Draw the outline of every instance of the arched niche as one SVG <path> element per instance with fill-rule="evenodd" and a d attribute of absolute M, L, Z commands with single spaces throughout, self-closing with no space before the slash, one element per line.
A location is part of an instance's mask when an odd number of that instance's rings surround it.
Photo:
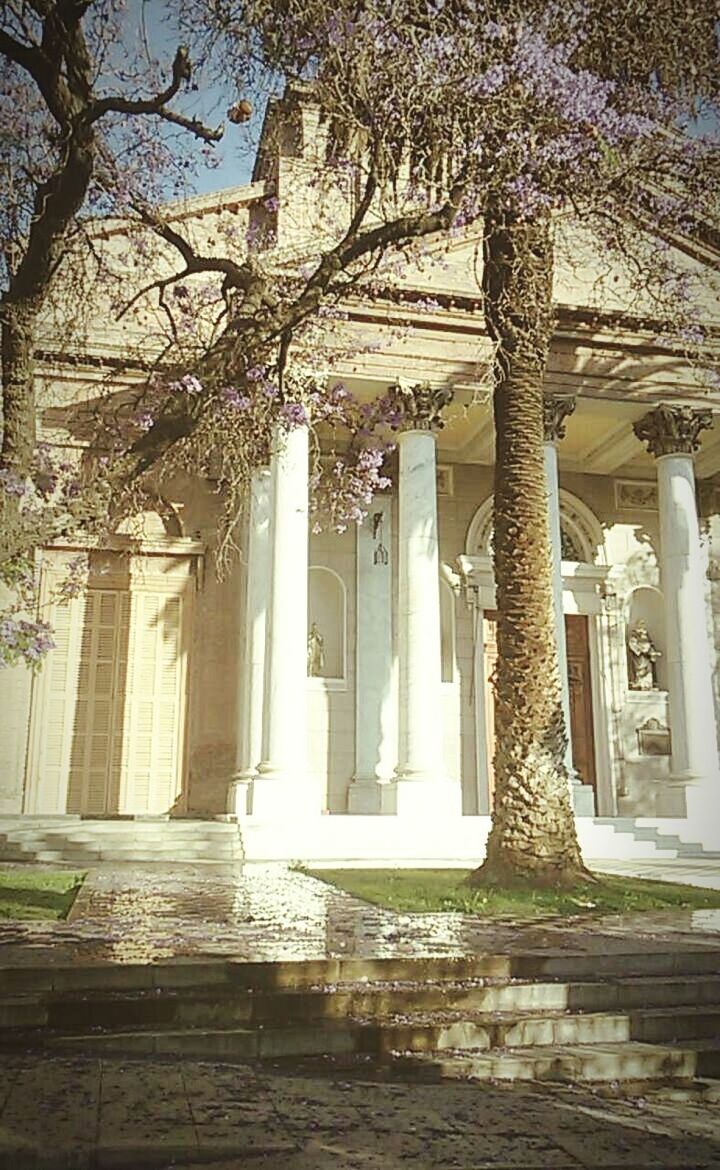
<path fill-rule="evenodd" d="M 590 564 L 605 564 L 605 559 L 602 527 L 592 511 L 584 502 L 570 492 L 559 489 L 561 528 L 562 558 L 567 561 Z M 477 509 L 468 528 L 465 546 L 466 556 L 490 556 L 492 551 L 493 525 L 493 497 L 489 496 Z"/>
<path fill-rule="evenodd" d="M 593 512 L 585 503 L 572 493 L 560 487 L 559 492 L 562 555 L 564 560 L 590 564 L 602 564 L 606 562 L 604 540 L 602 526 Z M 566 551 L 581 555 L 565 555 Z"/>
<path fill-rule="evenodd" d="M 667 690 L 666 637 L 663 596 L 659 589 L 650 585 L 641 585 L 631 590 L 626 599 L 626 628 L 628 637 L 639 623 L 644 623 L 652 642 L 661 655 L 655 663 L 657 690 Z M 628 677 L 630 682 L 631 674 L 628 662 Z"/>
<path fill-rule="evenodd" d="M 346 587 L 341 577 L 333 570 L 325 566 L 310 566 L 308 584 L 308 676 L 336 682 L 344 682 L 346 677 Z"/>
<path fill-rule="evenodd" d="M 452 589 L 448 582 L 440 580 L 440 617 L 441 639 L 441 683 L 451 683 L 455 681 L 456 673 L 455 604 L 455 597 Z"/>

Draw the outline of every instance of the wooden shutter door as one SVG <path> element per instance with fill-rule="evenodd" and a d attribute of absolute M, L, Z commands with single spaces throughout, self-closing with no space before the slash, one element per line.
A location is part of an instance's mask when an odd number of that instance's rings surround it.
<path fill-rule="evenodd" d="M 123 742 L 122 811 L 129 813 L 166 813 L 173 807 L 181 790 L 183 749 L 184 650 L 182 641 L 183 599 L 181 595 L 139 591 L 132 593 Z"/>
<path fill-rule="evenodd" d="M 48 656 L 39 675 L 34 679 L 28 792 L 26 812 L 38 814 L 64 814 L 67 810 L 69 773 L 73 741 L 81 640 L 86 598 L 82 597 L 52 606 L 49 617 L 54 633 L 55 648 Z"/>
<path fill-rule="evenodd" d="M 122 705 L 118 695 L 119 650 L 127 629 L 128 596 L 120 591 L 90 589 L 87 594 L 81 644 L 69 777 L 67 812 L 89 815 L 101 815 L 118 811 L 117 786 L 111 783 L 113 768 L 113 753 L 111 749 L 115 729 L 122 716 Z"/>

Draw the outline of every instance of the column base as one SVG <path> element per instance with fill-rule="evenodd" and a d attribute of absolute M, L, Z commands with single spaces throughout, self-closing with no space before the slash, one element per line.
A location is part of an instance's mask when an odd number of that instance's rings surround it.
<path fill-rule="evenodd" d="M 462 798 L 460 782 L 445 778 L 422 778 L 412 779 L 399 776 L 395 785 L 395 807 L 394 811 L 397 816 L 424 820 L 437 820 L 462 816 Z"/>
<path fill-rule="evenodd" d="M 354 778 L 348 790 L 348 813 L 356 815 L 394 815 L 396 808 L 396 781 L 385 781 L 374 778 Z"/>
<path fill-rule="evenodd" d="M 226 810 L 229 815 L 241 818 L 249 815 L 250 809 L 251 790 L 254 777 L 254 773 L 248 772 L 234 774 L 229 782 L 226 806 Z"/>
<path fill-rule="evenodd" d="M 571 795 L 574 812 L 576 816 L 587 816 L 592 817 L 596 815 L 595 800 L 595 792 L 591 785 L 583 784 L 579 781 L 573 781 L 571 788 Z"/>
<path fill-rule="evenodd" d="M 682 796 L 684 807 L 684 816 L 695 837 L 707 848 L 720 849 L 720 774 L 699 776 L 686 774 L 672 774 L 669 781 L 672 791 Z"/>
<path fill-rule="evenodd" d="M 320 798 L 315 785 L 309 783 L 308 778 L 295 774 L 289 776 L 286 772 L 263 772 L 262 765 L 252 780 L 248 814 L 254 818 L 277 820 L 320 815 L 322 811 Z"/>

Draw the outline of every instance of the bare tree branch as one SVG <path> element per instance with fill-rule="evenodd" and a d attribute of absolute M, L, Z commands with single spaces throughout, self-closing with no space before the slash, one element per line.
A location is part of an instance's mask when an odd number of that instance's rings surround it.
<path fill-rule="evenodd" d="M 148 99 L 129 99 L 119 95 L 105 97 L 94 101 L 87 112 L 86 119 L 89 125 L 111 112 L 133 115 L 153 115 L 187 130 L 203 140 L 210 142 L 217 142 L 223 137 L 223 128 L 210 129 L 197 119 L 188 118 L 181 114 L 168 109 L 167 105 L 178 93 L 183 82 L 189 81 L 192 73 L 192 68 L 187 47 L 179 46 L 172 65 L 172 80 L 165 90 Z"/>

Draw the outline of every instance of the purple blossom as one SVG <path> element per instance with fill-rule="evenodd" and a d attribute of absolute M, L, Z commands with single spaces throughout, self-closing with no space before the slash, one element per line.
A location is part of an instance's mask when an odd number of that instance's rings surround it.
<path fill-rule="evenodd" d="M 52 634 L 52 629 L 48 623 L 40 620 L 33 621 L 7 616 L 0 621 L 0 667 L 11 666 L 23 659 L 28 666 L 35 668 L 49 651 L 56 647 Z"/>
<path fill-rule="evenodd" d="M 249 397 L 241 394 L 240 391 L 233 387 L 228 386 L 221 389 L 221 395 L 227 404 L 238 410 L 244 410 L 249 409 L 252 404 Z"/>
<path fill-rule="evenodd" d="M 249 381 L 260 381 L 266 377 L 267 371 L 266 367 L 256 365 L 249 368 L 246 373 L 246 376 Z"/>
<path fill-rule="evenodd" d="M 0 485 L 6 494 L 20 498 L 24 497 L 28 492 L 28 486 L 25 480 L 10 469 L 2 469 L 0 472 Z"/>
<path fill-rule="evenodd" d="M 301 403 L 295 402 L 291 402 L 281 405 L 278 412 L 281 419 L 289 429 L 308 424 L 309 420 L 305 406 Z"/>
<path fill-rule="evenodd" d="M 506 188 L 511 197 L 516 201 L 520 214 L 527 219 L 532 219 L 543 209 L 549 207 L 552 201 L 546 193 L 542 192 L 534 178 L 526 174 L 522 174 L 508 182 Z"/>
<path fill-rule="evenodd" d="M 195 376 L 191 374 L 185 374 L 182 378 L 169 384 L 169 389 L 173 392 L 183 392 L 195 395 L 203 392 L 203 386 L 200 380 Z"/>
<path fill-rule="evenodd" d="M 264 199 L 263 204 L 266 209 L 271 212 L 275 212 L 279 209 L 280 203 L 278 197 L 275 195 L 271 195 Z"/>
<path fill-rule="evenodd" d="M 495 63 L 488 68 L 485 72 L 477 77 L 470 85 L 469 90 L 476 95 L 482 97 L 488 97 L 498 92 L 502 87 L 506 79 L 506 74 L 505 67 L 499 63 Z"/>
<path fill-rule="evenodd" d="M 135 415 L 134 420 L 135 425 L 141 430 L 145 432 L 149 431 L 152 427 L 154 423 L 154 419 L 152 414 L 149 410 L 145 410 Z"/>
<path fill-rule="evenodd" d="M 680 339 L 692 345 L 701 345 L 705 340 L 705 331 L 700 325 L 689 324 L 682 327 L 678 332 Z"/>

